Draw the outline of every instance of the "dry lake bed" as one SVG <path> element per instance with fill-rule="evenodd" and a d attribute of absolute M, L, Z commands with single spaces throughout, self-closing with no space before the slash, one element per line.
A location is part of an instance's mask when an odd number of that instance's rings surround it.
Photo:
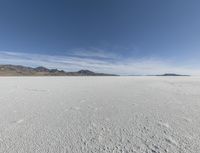
<path fill-rule="evenodd" d="M 0 77 L 0 153 L 200 153 L 200 78 L 196 77 Z"/>

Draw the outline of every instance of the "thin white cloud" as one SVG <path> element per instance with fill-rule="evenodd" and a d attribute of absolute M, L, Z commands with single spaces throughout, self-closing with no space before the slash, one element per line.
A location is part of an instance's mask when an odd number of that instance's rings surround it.
<path fill-rule="evenodd" d="M 174 73 L 187 74 L 196 75 L 200 75 L 200 70 L 190 68 L 190 67 L 179 66 L 175 66 L 171 64 L 170 65 L 170 61 L 165 61 L 157 59 L 152 58 L 136 59 L 125 59 L 113 58 L 114 56 L 110 55 L 108 56 L 109 58 L 112 56 L 112 60 L 106 60 L 106 55 L 104 60 L 102 59 L 98 59 L 88 56 L 83 58 L 77 54 L 78 55 L 70 56 L 56 56 L 46 55 L 27 53 L 20 53 L 14 52 L 0 51 L 0 64 L 13 64 L 29 66 L 34 66 L 32 67 L 40 66 L 44 66 L 50 68 L 55 68 L 62 69 L 66 71 L 76 71 L 82 69 L 88 69 L 97 72 L 111 73 L 125 75 L 142 74 L 153 74 Z"/>
<path fill-rule="evenodd" d="M 119 58 L 119 56 L 108 51 L 103 50 L 98 48 L 92 47 L 91 47 L 87 49 L 80 48 L 71 50 L 73 52 L 72 55 L 81 57 L 85 57 L 98 58 L 103 58 L 108 59 Z"/>

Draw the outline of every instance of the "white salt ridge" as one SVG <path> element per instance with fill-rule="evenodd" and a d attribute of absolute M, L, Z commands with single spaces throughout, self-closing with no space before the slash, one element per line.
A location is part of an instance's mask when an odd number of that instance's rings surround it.
<path fill-rule="evenodd" d="M 168 123 L 164 123 L 160 122 L 157 124 L 159 125 L 169 129 L 170 128 L 171 128 L 169 124 Z"/>
<path fill-rule="evenodd" d="M 171 144 L 177 146 L 178 144 L 173 138 L 169 137 L 165 138 L 166 141 Z"/>
<path fill-rule="evenodd" d="M 25 120 L 21 119 L 15 122 L 18 124 L 19 124 L 23 122 Z"/>

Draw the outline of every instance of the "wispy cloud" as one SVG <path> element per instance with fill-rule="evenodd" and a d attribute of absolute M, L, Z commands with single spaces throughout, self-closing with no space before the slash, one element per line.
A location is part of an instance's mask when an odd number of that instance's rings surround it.
<path fill-rule="evenodd" d="M 169 72 L 172 73 L 188 74 L 195 75 L 200 75 L 200 70 L 194 69 L 190 67 L 179 66 L 175 66 L 169 61 L 164 61 L 159 59 L 153 58 L 144 58 L 140 59 L 128 58 L 124 59 L 112 54 L 107 55 L 101 51 L 99 51 L 96 53 L 88 53 L 84 52 L 79 54 L 78 51 L 71 55 L 61 56 L 46 55 L 27 53 L 10 52 L 4 51 L 0 51 L 0 64 L 14 64 L 30 66 L 36 67 L 37 66 L 44 66 L 50 68 L 55 68 L 62 69 L 66 71 L 76 71 L 82 69 L 89 69 L 93 71 L 98 72 L 111 73 L 124 75 L 135 74 L 160 74 Z"/>

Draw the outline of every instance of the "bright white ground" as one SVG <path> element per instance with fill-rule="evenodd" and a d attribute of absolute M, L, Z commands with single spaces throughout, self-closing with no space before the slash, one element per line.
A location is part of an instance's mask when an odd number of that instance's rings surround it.
<path fill-rule="evenodd" d="M 127 153 L 131 152 L 138 153 L 196 153 L 200 152 L 200 78 L 190 77 L 0 77 L 0 153 L 96 153 L 107 153 L 112 152 Z"/>

